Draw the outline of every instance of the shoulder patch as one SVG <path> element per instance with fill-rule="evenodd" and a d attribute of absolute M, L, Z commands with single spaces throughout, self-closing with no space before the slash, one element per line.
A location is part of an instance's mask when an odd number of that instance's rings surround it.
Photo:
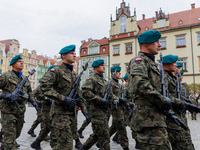
<path fill-rule="evenodd" d="M 89 78 L 85 79 L 87 80 L 91 79 Z"/>
<path fill-rule="evenodd" d="M 0 76 L 1 78 L 1 73 Z"/>
<path fill-rule="evenodd" d="M 141 61 L 143 59 L 139 58 L 136 58 L 135 61 Z"/>
<path fill-rule="evenodd" d="M 54 72 L 55 69 L 50 69 L 50 71 Z"/>

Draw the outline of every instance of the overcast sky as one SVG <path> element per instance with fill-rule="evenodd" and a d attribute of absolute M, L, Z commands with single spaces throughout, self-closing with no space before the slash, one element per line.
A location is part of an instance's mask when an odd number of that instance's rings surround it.
<path fill-rule="evenodd" d="M 82 40 L 87 40 L 88 38 L 99 39 L 105 37 L 109 37 L 110 21 L 110 13 L 115 21 L 115 17 L 116 7 L 120 7 L 121 0 L 31 0 L 0 0 L 0 40 L 11 39 L 17 39 L 20 43 L 20 52 L 22 52 L 23 48 L 27 48 L 29 51 L 36 50 L 38 54 L 46 54 L 51 57 L 58 54 L 61 48 L 68 45 L 73 44 L 77 45 L 76 50 L 78 56 L 79 54 L 79 50 Z M 144 13 L 147 19 L 155 16 L 155 11 L 157 11 L 161 8 L 167 14 L 191 9 L 191 4 L 195 2 L 196 8 L 200 6 L 200 0 L 125 0 L 126 5 L 130 4 L 131 14 L 132 16 L 135 7 L 136 9 L 137 20 L 141 20 Z"/>

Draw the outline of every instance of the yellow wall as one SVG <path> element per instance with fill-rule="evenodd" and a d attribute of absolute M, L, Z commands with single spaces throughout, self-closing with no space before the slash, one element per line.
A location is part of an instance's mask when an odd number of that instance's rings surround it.
<path fill-rule="evenodd" d="M 22 70 L 23 74 L 24 75 L 28 75 L 29 67 L 29 62 L 30 64 L 28 54 L 28 49 L 23 49 L 22 57 L 24 62 L 24 69 Z"/>
<path fill-rule="evenodd" d="M 3 64 L 1 64 L 1 62 L 0 63 L 0 68 L 2 71 L 2 73 L 6 71 L 6 61 L 5 48 L 5 44 L 1 43 L 0 42 L 0 62 L 1 60 L 2 59 L 3 60 Z"/>

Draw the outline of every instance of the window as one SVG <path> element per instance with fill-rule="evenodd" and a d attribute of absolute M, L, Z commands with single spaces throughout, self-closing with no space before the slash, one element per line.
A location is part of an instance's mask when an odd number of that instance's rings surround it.
<path fill-rule="evenodd" d="M 113 47 L 113 54 L 119 54 L 120 48 L 119 50 L 120 46 L 118 45 L 114 46 Z"/>
<path fill-rule="evenodd" d="M 126 32 L 126 17 L 124 15 L 122 18 L 121 16 L 120 23 L 120 33 L 122 33 Z"/>
<path fill-rule="evenodd" d="M 4 61 L 3 63 L 3 59 L 1 59 L 0 64 L 3 65 Z"/>
<path fill-rule="evenodd" d="M 84 49 L 83 54 L 86 54 L 86 50 L 85 51 Z"/>
<path fill-rule="evenodd" d="M 28 66 L 26 64 L 26 69 L 28 69 Z"/>
<path fill-rule="evenodd" d="M 0 50 L 0 55 L 3 55 L 3 53 L 1 49 Z"/>
<path fill-rule="evenodd" d="M 32 79 L 32 76 L 30 76 L 30 79 Z"/>
<path fill-rule="evenodd" d="M 198 33 L 198 42 L 200 45 L 200 33 Z"/>
<path fill-rule="evenodd" d="M 35 80 L 35 75 L 33 75 L 33 79 Z"/>
<path fill-rule="evenodd" d="M 89 48 L 89 54 L 93 54 L 98 53 L 98 47 L 93 47 Z"/>
<path fill-rule="evenodd" d="M 180 36 L 176 36 L 176 39 L 177 47 L 181 46 L 185 46 L 185 35 L 178 35 Z"/>
<path fill-rule="evenodd" d="M 93 71 L 94 73 L 93 69 L 89 69 L 88 74 L 89 76 L 93 75 Z"/>
<path fill-rule="evenodd" d="M 31 60 L 31 63 L 33 63 L 33 60 Z"/>
<path fill-rule="evenodd" d="M 86 59 L 83 59 L 82 61 L 82 65 L 85 65 L 86 61 Z"/>
<path fill-rule="evenodd" d="M 41 68 L 41 72 L 43 72 L 43 68 Z"/>
<path fill-rule="evenodd" d="M 105 60 L 104 61 L 105 66 L 107 64 L 106 60 L 108 60 L 106 58 L 108 57 L 102 57 L 101 59 Z"/>
<path fill-rule="evenodd" d="M 105 52 L 105 49 L 107 48 L 103 47 L 102 52 Z"/>
<path fill-rule="evenodd" d="M 126 46 L 126 53 L 128 53 L 132 52 L 132 43 L 127 43 Z"/>
<path fill-rule="evenodd" d="M 161 49 L 167 48 L 166 47 L 166 38 L 162 38 L 160 39 Z"/>
<path fill-rule="evenodd" d="M 14 52 L 16 50 L 14 47 Z"/>
<path fill-rule="evenodd" d="M 35 63 L 36 65 L 36 60 Z"/>
<path fill-rule="evenodd" d="M 179 24 L 183 24 L 183 21 L 181 20 L 180 19 Z"/>
<path fill-rule="evenodd" d="M 150 29 L 148 28 L 147 26 L 145 29 L 146 31 Z"/>
<path fill-rule="evenodd" d="M 35 88 L 35 83 L 33 83 L 33 88 Z"/>
<path fill-rule="evenodd" d="M 127 73 L 129 63 L 125 63 L 126 73 Z"/>
<path fill-rule="evenodd" d="M 181 62 L 183 64 L 182 69 L 183 70 L 187 70 L 187 59 L 185 58 L 182 58 L 178 59 L 178 62 Z"/>
<path fill-rule="evenodd" d="M 159 20 L 159 26 L 160 28 L 163 27 L 163 20 Z"/>
<path fill-rule="evenodd" d="M 0 74 L 4 73 L 3 72 L 1 68 L 0 70 Z"/>

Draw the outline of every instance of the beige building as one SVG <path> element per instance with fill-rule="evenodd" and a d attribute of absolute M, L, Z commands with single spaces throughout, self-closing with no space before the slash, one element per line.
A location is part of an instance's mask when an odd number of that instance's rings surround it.
<path fill-rule="evenodd" d="M 0 74 L 6 71 L 6 59 L 5 48 L 5 44 L 0 42 Z"/>
<path fill-rule="evenodd" d="M 29 69 L 32 70 L 37 67 L 38 63 L 36 51 L 34 50 L 32 50 L 31 53 L 27 54 L 29 55 Z M 37 70 L 34 75 L 30 76 L 29 78 L 31 85 L 33 91 L 36 87 L 37 82 L 36 84 L 37 80 Z"/>
<path fill-rule="evenodd" d="M 110 65 L 120 65 L 122 68 L 122 75 L 126 74 L 126 67 L 129 61 L 138 54 L 139 50 L 139 45 L 137 39 L 138 35 L 146 31 L 151 30 L 157 30 L 161 32 L 162 36 L 160 40 L 161 46 L 162 44 L 161 51 L 163 56 L 168 54 L 179 55 L 179 61 L 183 63 L 183 67 L 184 75 L 183 82 L 189 83 L 200 83 L 200 15 L 200 8 L 195 8 L 195 4 L 191 4 L 191 9 L 184 11 L 179 12 L 166 15 L 161 9 L 155 12 L 155 17 L 146 19 L 144 13 L 141 20 L 136 20 L 136 11 L 134 11 L 134 16 L 131 16 L 130 13 L 129 6 L 126 6 L 125 2 L 122 2 L 120 8 L 116 12 L 116 19 L 117 20 L 113 21 L 111 16 L 111 24 L 109 41 L 110 53 Z M 156 61 L 160 60 L 159 59 L 159 55 L 156 55 Z"/>
<path fill-rule="evenodd" d="M 22 71 L 23 73 L 23 75 L 27 76 L 28 75 L 29 67 L 29 60 L 28 49 L 23 49 L 23 53 L 20 53 L 21 57 L 22 56 L 24 63 L 24 67 Z"/>

